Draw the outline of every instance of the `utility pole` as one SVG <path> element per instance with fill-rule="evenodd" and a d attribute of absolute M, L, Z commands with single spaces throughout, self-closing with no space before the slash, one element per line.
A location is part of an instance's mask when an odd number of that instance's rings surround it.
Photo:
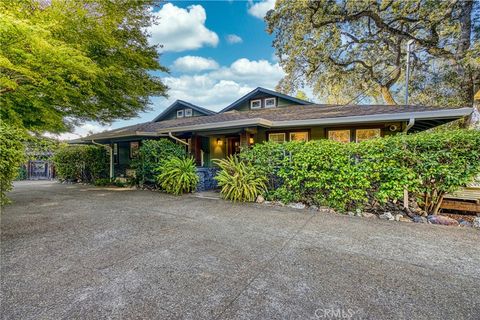
<path fill-rule="evenodd" d="M 405 101 L 405 105 L 408 105 L 409 93 L 409 86 L 410 66 L 410 55 L 412 51 L 414 42 L 414 40 L 409 40 L 407 43 L 407 51 L 406 70 L 406 88 Z"/>

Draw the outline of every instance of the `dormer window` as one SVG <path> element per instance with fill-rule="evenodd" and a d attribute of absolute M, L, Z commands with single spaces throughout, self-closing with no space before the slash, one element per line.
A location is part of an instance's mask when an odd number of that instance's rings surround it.
<path fill-rule="evenodd" d="M 276 98 L 274 97 L 270 98 L 266 98 L 265 101 L 265 108 L 272 108 L 276 107 Z"/>
<path fill-rule="evenodd" d="M 191 109 L 185 109 L 184 112 L 184 116 L 187 117 L 192 117 L 193 115 L 193 110 Z"/>
<path fill-rule="evenodd" d="M 184 111 L 183 109 L 181 110 L 177 110 L 177 118 L 183 118 L 184 116 Z"/>
<path fill-rule="evenodd" d="M 260 109 L 262 105 L 262 100 L 260 99 L 256 99 L 258 100 L 251 100 L 250 103 L 250 108 L 253 109 Z"/>

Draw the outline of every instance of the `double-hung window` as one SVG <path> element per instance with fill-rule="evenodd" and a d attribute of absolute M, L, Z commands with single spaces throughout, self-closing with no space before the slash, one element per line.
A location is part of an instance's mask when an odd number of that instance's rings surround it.
<path fill-rule="evenodd" d="M 268 141 L 271 141 L 277 143 L 281 143 L 285 142 L 286 137 L 285 133 L 269 133 L 268 136 Z"/>

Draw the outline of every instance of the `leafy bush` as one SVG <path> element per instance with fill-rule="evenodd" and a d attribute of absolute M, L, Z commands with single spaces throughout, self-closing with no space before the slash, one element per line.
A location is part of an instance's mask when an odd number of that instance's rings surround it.
<path fill-rule="evenodd" d="M 422 198 L 421 204 L 428 213 L 437 213 L 444 195 L 472 181 L 480 172 L 480 132 L 471 130 L 452 130 L 450 131 L 426 132 L 409 135 L 400 135 L 367 141 L 360 143 L 343 144 L 327 140 L 313 141 L 305 143 L 292 142 L 274 145 L 270 143 L 260 144 L 242 152 L 241 160 L 255 168 L 258 176 L 267 176 L 269 181 L 267 194 L 283 202 L 301 201 L 309 204 L 328 205 L 340 211 L 352 210 L 363 207 L 368 203 L 384 203 L 401 199 L 406 188 L 412 196 L 418 195 Z"/>
<path fill-rule="evenodd" d="M 159 173 L 156 178 L 158 183 L 167 193 L 171 193 L 177 195 L 187 192 L 191 192 L 194 191 L 199 181 L 199 178 L 196 172 L 196 165 L 193 158 L 184 158 L 172 157 L 167 160 L 162 161 L 162 163 L 158 168 Z"/>
<path fill-rule="evenodd" d="M 131 164 L 136 171 L 136 182 L 141 185 L 147 182 L 151 182 L 155 181 L 156 176 L 158 173 L 158 168 L 162 161 L 168 160 L 173 157 L 182 158 L 186 158 L 186 152 L 184 147 L 173 142 L 167 139 L 162 139 L 158 140 L 144 140 L 139 148 L 138 157 L 133 160 Z"/>
<path fill-rule="evenodd" d="M 94 185 L 97 186 L 107 186 L 112 184 L 112 180 L 109 178 L 99 178 L 94 180 Z"/>
<path fill-rule="evenodd" d="M 23 141 L 25 134 L 24 132 L 17 129 L 2 121 L 0 121 L 0 205 L 4 205 L 10 202 L 9 201 L 5 194 L 12 189 L 12 181 L 18 176 L 20 167 L 25 160 L 25 153 Z"/>
<path fill-rule="evenodd" d="M 432 133 L 422 133 L 409 136 L 408 143 L 408 149 L 412 156 L 407 165 L 411 167 L 416 174 L 420 182 L 416 189 L 422 195 L 423 201 L 423 205 L 426 211 L 436 214 L 445 194 L 456 190 L 459 186 L 463 186 L 473 181 L 480 173 L 480 132 L 473 130 L 456 130 L 452 131 L 443 131 Z"/>
<path fill-rule="evenodd" d="M 97 179 L 108 177 L 109 163 L 109 158 L 105 148 L 97 146 L 66 146 L 57 150 L 53 157 L 58 178 L 62 180 L 80 181 L 87 182 L 93 182 Z"/>
<path fill-rule="evenodd" d="M 236 201 L 245 201 L 250 202 L 255 201 L 256 197 L 266 190 L 266 177 L 252 165 L 248 163 L 240 161 L 238 157 L 234 156 L 230 156 L 226 159 L 214 160 L 216 164 L 220 167 L 220 170 L 215 178 L 221 188 L 221 194 L 226 199 Z"/>

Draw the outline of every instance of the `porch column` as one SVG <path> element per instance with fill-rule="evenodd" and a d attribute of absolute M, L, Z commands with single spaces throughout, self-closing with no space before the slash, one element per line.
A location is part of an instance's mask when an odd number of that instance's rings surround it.
<path fill-rule="evenodd" d="M 201 166 L 201 137 L 196 135 L 193 135 L 191 139 L 192 154 L 193 154 L 195 161 L 197 166 Z"/>
<path fill-rule="evenodd" d="M 109 155 L 109 175 L 110 179 L 113 179 L 114 177 L 114 172 L 113 155 L 113 147 L 111 144 L 109 147 L 108 145 Z"/>

